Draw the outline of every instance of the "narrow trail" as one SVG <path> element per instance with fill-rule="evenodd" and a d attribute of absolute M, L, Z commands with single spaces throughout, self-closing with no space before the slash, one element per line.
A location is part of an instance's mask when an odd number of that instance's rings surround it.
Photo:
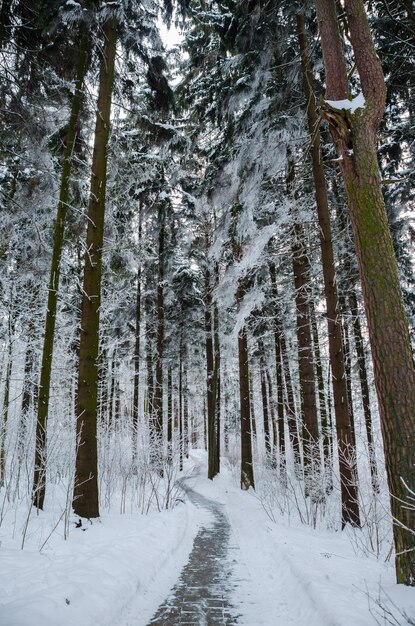
<path fill-rule="evenodd" d="M 232 626 L 238 624 L 238 614 L 230 599 L 235 582 L 232 572 L 231 551 L 239 549 L 231 542 L 231 527 L 221 505 L 206 498 L 193 490 L 182 481 L 181 486 L 188 498 L 195 506 L 203 508 L 208 511 L 212 518 L 212 522 L 202 526 L 196 537 L 187 565 L 183 569 L 177 583 L 150 621 L 148 626 L 177 626 L 181 625 L 204 626 Z"/>

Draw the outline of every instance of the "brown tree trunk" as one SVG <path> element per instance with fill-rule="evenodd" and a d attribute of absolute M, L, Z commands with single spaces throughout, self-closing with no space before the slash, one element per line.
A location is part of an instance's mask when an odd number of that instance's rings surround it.
<path fill-rule="evenodd" d="M 36 439 L 34 473 L 33 480 L 33 503 L 38 509 L 43 509 L 45 494 L 45 484 L 47 447 L 46 434 L 50 394 L 52 367 L 59 285 L 60 281 L 60 269 L 63 246 L 66 215 L 70 194 L 70 181 L 73 159 L 73 153 L 78 125 L 82 99 L 82 91 L 87 68 L 89 40 L 89 32 L 87 23 L 83 21 L 80 31 L 79 55 L 75 89 L 72 101 L 64 154 L 59 198 L 54 231 L 52 255 L 50 271 L 44 335 L 43 340 L 39 387 L 39 399 L 37 407 Z"/>
<path fill-rule="evenodd" d="M 252 449 L 251 416 L 250 388 L 249 379 L 248 342 L 245 324 L 239 331 L 238 336 L 239 379 L 241 432 L 241 488 L 247 491 L 250 487 L 255 488 L 254 479 Z M 239 309 L 244 295 L 242 287 L 238 285 L 237 296 L 237 304 Z"/>
<path fill-rule="evenodd" d="M 261 393 L 263 416 L 263 423 L 266 454 L 269 461 L 271 460 L 272 450 L 272 423 L 270 423 L 269 414 L 269 408 L 267 390 L 267 369 L 264 354 L 264 346 L 261 340 L 258 343 L 260 373 Z"/>
<path fill-rule="evenodd" d="M 299 223 L 295 223 L 293 228 L 291 248 L 295 287 L 295 296 L 297 316 L 298 363 L 301 395 L 302 419 L 302 433 L 304 449 L 304 466 L 306 470 L 308 481 L 312 481 L 315 473 L 320 473 L 319 434 L 313 361 L 313 357 L 307 287 L 307 283 L 309 279 L 309 262 L 304 245 L 305 241 L 303 229 Z"/>
<path fill-rule="evenodd" d="M 206 266 L 205 273 L 205 287 L 204 291 L 205 309 L 205 338 L 206 360 L 206 378 L 207 391 L 206 395 L 207 415 L 207 438 L 208 460 L 208 478 L 211 479 L 217 474 L 216 465 L 216 441 L 215 412 L 214 357 L 214 343 L 212 323 L 211 277 L 209 269 Z"/>
<path fill-rule="evenodd" d="M 107 162 L 107 147 L 109 138 L 111 103 L 113 86 L 117 36 L 117 21 L 111 17 L 103 26 L 104 43 L 101 62 L 94 145 L 90 194 L 88 210 L 88 223 L 83 288 L 83 298 L 79 354 L 79 364 L 77 406 L 77 452 L 73 504 L 74 512 L 81 517 L 94 518 L 99 516 L 97 450 L 97 405 L 99 334 L 102 262 Z"/>
<path fill-rule="evenodd" d="M 214 395 L 215 399 L 215 419 L 216 441 L 214 460 L 216 474 L 220 473 L 220 445 L 221 423 L 221 378 L 220 355 L 219 323 L 219 315 L 217 303 L 215 301 L 214 306 L 214 318 L 213 322 L 214 328 L 214 387 L 215 391 Z"/>
<path fill-rule="evenodd" d="M 363 339 L 358 308 L 356 294 L 354 290 L 349 291 L 349 305 L 353 320 L 353 333 L 359 372 L 359 377 L 363 410 L 364 414 L 369 456 L 369 463 L 371 475 L 372 486 L 375 493 L 379 493 L 379 483 L 377 465 L 373 439 L 372 418 L 370 406 L 370 398 L 366 362 Z"/>
<path fill-rule="evenodd" d="M 341 485 L 342 517 L 342 524 L 350 523 L 355 526 L 360 526 L 357 489 L 354 467 L 355 461 L 355 451 L 351 429 L 351 406 L 346 382 L 344 356 L 342 346 L 342 328 L 339 314 L 331 227 L 328 197 L 320 140 L 319 122 L 313 86 L 314 80 L 308 53 L 304 15 L 297 14 L 297 25 L 303 72 L 303 82 L 307 105 L 308 126 L 311 139 L 312 173 L 314 181 L 317 213 L 319 226 L 321 254 L 325 293 L 329 347 L 338 448 L 339 452 L 339 465 Z M 328 469 L 327 440 L 324 444 L 326 473 Z M 322 414 L 322 427 L 325 420 Z"/>
<path fill-rule="evenodd" d="M 155 371 L 155 383 L 153 404 L 154 416 L 154 431 L 155 439 L 153 444 L 156 448 L 155 452 L 155 456 L 159 471 L 162 472 L 163 420 L 163 364 L 164 342 L 164 266 L 165 262 L 164 258 L 165 254 L 165 211 L 164 206 L 160 203 L 158 214 L 159 235 L 158 248 L 158 269 L 157 302 L 156 308 L 157 316 L 156 364 Z"/>
<path fill-rule="evenodd" d="M 334 143 L 340 157 L 354 233 L 374 368 L 384 446 L 392 513 L 395 520 L 394 535 L 396 554 L 397 582 L 415 586 L 415 509 L 404 504 L 415 490 L 415 468 L 413 446 L 415 435 L 415 368 L 394 253 L 382 194 L 376 147 L 376 134 L 384 111 L 386 91 L 381 65 L 375 51 L 363 0 L 344 0 L 350 36 L 366 106 L 351 112 L 327 106 L 324 114 L 329 124 Z M 327 87 L 327 98 L 337 101 L 348 97 L 348 82 L 335 5 L 332 0 L 316 0 L 317 15 L 321 36 Z"/>
<path fill-rule="evenodd" d="M 133 452 L 133 463 L 135 464 L 137 460 L 138 436 L 139 407 L 140 385 L 140 350 L 141 328 L 141 276 L 142 272 L 140 263 L 137 270 L 136 304 L 135 327 L 134 365 L 133 394 L 132 420 Z M 139 218 L 138 241 L 139 245 L 141 244 L 142 232 L 142 224 L 141 205 L 139 208 Z"/>

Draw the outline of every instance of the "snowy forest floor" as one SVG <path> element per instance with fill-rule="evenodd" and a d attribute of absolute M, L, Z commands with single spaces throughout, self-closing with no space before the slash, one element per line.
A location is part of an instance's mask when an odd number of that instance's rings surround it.
<path fill-rule="evenodd" d="M 206 479 L 206 454 L 202 451 L 193 451 L 183 474 L 183 497 L 173 509 L 145 516 L 113 513 L 90 525 L 72 529 L 66 542 L 59 524 L 48 539 L 45 529 L 50 527 L 50 511 L 31 518 L 24 547 L 21 551 L 21 527 L 26 522 L 18 513 L 0 527 L 0 626 L 145 626 L 149 624 L 240 624 L 244 626 L 366 626 L 374 624 L 394 624 L 398 626 L 415 623 L 415 590 L 395 585 L 393 563 L 357 554 L 347 532 L 318 531 L 282 516 L 272 523 L 254 492 L 241 492 L 232 471 L 226 468 L 213 482 Z M 223 601 L 222 616 L 215 618 L 203 613 L 203 606 L 212 607 L 218 599 L 205 590 L 209 574 L 207 564 L 200 594 L 210 596 L 197 605 L 202 608 L 199 621 L 193 616 L 186 623 L 186 613 L 180 616 L 181 606 L 171 613 L 172 604 L 182 601 L 187 583 L 185 566 L 200 573 L 204 568 L 195 567 L 204 549 L 213 569 L 218 558 L 223 581 L 217 590 Z M 413 621 L 406 621 L 404 613 Z"/>

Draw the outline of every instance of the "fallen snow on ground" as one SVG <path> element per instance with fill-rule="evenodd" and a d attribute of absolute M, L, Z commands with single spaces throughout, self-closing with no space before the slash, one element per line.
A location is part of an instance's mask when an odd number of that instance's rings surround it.
<path fill-rule="evenodd" d="M 147 516 L 114 514 L 102 516 L 102 521 L 71 531 L 68 541 L 64 541 L 58 531 L 52 535 L 42 552 L 38 551 L 39 542 L 34 524 L 24 550 L 20 550 L 17 539 L 10 539 L 12 527 L 4 524 L 0 529 L 0 626 L 145 626 L 177 580 L 180 570 L 186 562 L 198 529 L 209 522 L 209 515 L 188 503 L 178 505 L 172 510 Z M 394 565 L 356 554 L 346 533 L 316 531 L 307 526 L 291 523 L 282 517 L 271 523 L 254 492 L 242 492 L 235 483 L 230 470 L 225 467 L 221 475 L 210 481 L 206 479 L 206 454 L 194 450 L 187 469 L 189 486 L 207 497 L 222 503 L 231 525 L 235 547 L 230 557 L 234 566 L 234 591 L 231 601 L 241 615 L 240 626 L 371 626 L 375 624 L 407 624 L 399 610 L 403 610 L 413 619 L 415 615 L 415 590 L 394 584 Z M 396 616 L 395 622 L 384 620 L 383 611 L 375 604 L 380 595 L 383 606 Z M 18 526 L 24 519 L 12 522 Z"/>
<path fill-rule="evenodd" d="M 141 624 L 146 624 L 170 587 L 174 584 L 189 555 L 197 531 L 204 519 L 204 513 L 191 505 L 178 504 L 173 510 L 155 512 L 147 516 L 120 514 L 103 515 L 100 521 L 71 530 L 68 541 L 64 541 L 59 531 L 52 535 L 46 547 L 39 553 L 33 526 L 24 550 L 19 549 L 20 540 L 11 540 L 4 524 L 0 529 L 0 626 L 112 626 L 117 623 L 121 611 L 135 597 L 140 598 L 136 605 Z M 40 518 L 48 518 L 48 512 L 40 514 Z M 14 520 L 19 524 L 22 520 Z"/>

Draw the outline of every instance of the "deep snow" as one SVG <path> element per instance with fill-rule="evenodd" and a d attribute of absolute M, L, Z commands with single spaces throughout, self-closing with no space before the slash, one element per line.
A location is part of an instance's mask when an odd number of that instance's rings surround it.
<path fill-rule="evenodd" d="M 101 521 L 71 530 L 68 541 L 64 541 L 58 526 L 40 554 L 38 549 L 40 529 L 47 519 L 48 511 L 33 520 L 24 550 L 20 549 L 21 536 L 16 531 L 24 522 L 23 512 L 0 527 L 0 626 L 145 626 L 173 586 L 191 550 L 194 537 L 201 526 L 209 523 L 209 514 L 189 503 L 180 503 L 172 510 L 147 515 L 103 515 Z M 415 619 L 415 590 L 395 585 L 393 564 L 378 561 L 374 557 L 356 555 L 347 533 L 320 531 L 278 516 L 272 524 L 254 492 L 242 492 L 237 486 L 230 470 L 224 467 L 222 474 L 211 481 L 205 478 L 206 457 L 204 451 L 193 451 L 185 471 L 188 485 L 209 499 L 221 502 L 231 525 L 235 549 L 232 554 L 234 586 L 232 601 L 241 615 L 239 623 L 244 626 L 367 626 L 375 624 L 407 624 L 400 611 Z M 379 598 L 382 605 L 395 616 L 395 622 L 385 620 L 383 609 L 376 604 Z"/>

